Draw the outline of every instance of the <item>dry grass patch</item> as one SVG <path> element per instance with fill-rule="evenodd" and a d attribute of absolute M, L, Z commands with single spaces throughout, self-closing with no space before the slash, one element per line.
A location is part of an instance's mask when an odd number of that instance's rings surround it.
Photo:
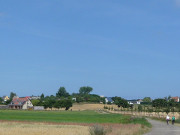
<path fill-rule="evenodd" d="M 69 125 L 55 125 L 37 124 L 27 124 L 21 123 L 23 124 L 17 123 L 7 123 L 5 122 L 0 124 L 0 135 L 89 135 L 88 129 L 90 128 L 87 126 Z"/>
<path fill-rule="evenodd" d="M 75 111 L 79 111 L 80 109 L 80 111 L 87 110 L 95 110 L 104 109 L 104 104 L 98 104 L 84 103 L 74 103 L 73 105 L 69 110 L 73 109 L 71 110 Z M 110 108 L 118 109 L 117 105 L 105 105 Z M 60 107 L 60 109 L 54 108 L 51 109 L 54 110 L 64 110 L 64 108 L 61 109 Z M 47 110 L 52 110 L 48 108 Z"/>
<path fill-rule="evenodd" d="M 38 123 L 29 123 L 11 122 L 4 122 L 0 124 L 0 135 L 90 135 L 90 134 L 89 130 L 92 125 L 82 125 L 79 123 L 76 124 L 78 125 L 62 125 L 58 124 Z M 108 130 L 110 129 L 112 130 L 108 131 L 106 135 L 139 135 L 143 133 L 148 129 L 138 124 L 101 124 L 101 126 L 103 126 L 105 130 L 108 129 Z"/>

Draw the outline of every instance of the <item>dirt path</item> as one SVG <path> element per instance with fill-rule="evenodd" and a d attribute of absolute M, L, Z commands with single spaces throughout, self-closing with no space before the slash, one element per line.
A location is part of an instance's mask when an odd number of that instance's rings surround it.
<path fill-rule="evenodd" d="M 147 135 L 180 135 L 180 127 L 178 126 L 172 125 L 170 122 L 168 126 L 165 122 L 155 121 L 157 120 L 152 120 L 148 119 L 148 120 L 152 125 L 153 126 L 151 132 L 144 134 Z"/>

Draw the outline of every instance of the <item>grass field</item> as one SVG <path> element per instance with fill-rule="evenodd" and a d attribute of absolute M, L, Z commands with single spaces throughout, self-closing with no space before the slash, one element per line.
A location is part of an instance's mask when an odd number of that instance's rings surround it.
<path fill-rule="evenodd" d="M 51 134 L 56 135 L 70 135 L 68 134 L 75 135 L 89 135 L 89 127 L 95 124 L 99 124 L 105 127 L 111 127 L 113 131 L 108 134 L 109 135 L 140 135 L 145 132 L 146 132 L 148 128 L 146 128 L 152 126 L 143 118 L 132 118 L 131 116 L 125 115 L 108 113 L 104 112 L 88 111 L 33 111 L 13 110 L 0 110 L 0 133 L 3 133 L 3 135 L 9 135 L 13 134 L 16 135 L 20 134 L 33 135 L 40 135 L 42 134 L 47 135 Z"/>
<path fill-rule="evenodd" d="M 130 116 L 125 116 L 117 114 L 100 114 L 94 111 L 54 111 L 25 111 L 19 110 L 21 111 L 15 110 L 1 110 L 0 113 L 0 120 L 12 120 L 23 121 L 27 121 L 46 122 L 56 122 L 60 123 L 65 122 L 70 122 L 89 123 L 128 123 L 129 117 Z"/>
<path fill-rule="evenodd" d="M 130 116 L 128 116 L 117 114 L 110 114 L 98 113 L 94 111 L 25 111 L 19 110 L 21 111 L 15 110 L 1 110 L 0 113 L 0 120 L 6 120 L 25 121 L 44 122 L 50 122 L 65 123 L 69 122 L 74 123 L 72 122 L 81 123 L 137 123 L 141 124 L 148 125 L 148 123 L 145 119 L 141 118 L 136 118 L 131 120 Z"/>

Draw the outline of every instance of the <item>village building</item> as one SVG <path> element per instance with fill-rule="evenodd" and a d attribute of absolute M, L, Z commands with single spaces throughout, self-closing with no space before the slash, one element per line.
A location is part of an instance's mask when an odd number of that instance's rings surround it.
<path fill-rule="evenodd" d="M 12 109 L 28 109 L 33 108 L 33 105 L 28 97 L 21 98 L 17 97 L 14 97 L 11 103 L 9 104 L 9 108 Z"/>
<path fill-rule="evenodd" d="M 179 102 L 180 100 L 178 96 L 174 97 L 171 97 L 171 100 L 172 98 L 175 102 Z"/>
<path fill-rule="evenodd" d="M 113 103 L 114 102 L 111 97 L 106 97 L 105 100 L 106 103 Z"/>
<path fill-rule="evenodd" d="M 133 100 L 126 100 L 129 102 L 127 103 L 131 105 L 136 104 L 141 104 L 142 100 L 140 99 L 135 99 Z"/>
<path fill-rule="evenodd" d="M 5 103 L 7 100 L 9 100 L 9 97 L 7 96 L 3 96 L 2 98 Z"/>

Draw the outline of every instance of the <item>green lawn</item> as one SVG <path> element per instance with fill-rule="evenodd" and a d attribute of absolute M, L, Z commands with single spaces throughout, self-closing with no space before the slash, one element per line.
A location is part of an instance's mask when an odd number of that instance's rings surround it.
<path fill-rule="evenodd" d="M 59 122 L 57 123 L 65 122 L 92 123 L 137 123 L 146 125 L 147 123 L 148 122 L 144 119 L 139 118 L 131 120 L 130 116 L 128 116 L 117 114 L 102 114 L 92 111 L 32 111 L 14 110 L 0 110 L 0 120 L 9 120 L 28 121 L 47 122 Z"/>

